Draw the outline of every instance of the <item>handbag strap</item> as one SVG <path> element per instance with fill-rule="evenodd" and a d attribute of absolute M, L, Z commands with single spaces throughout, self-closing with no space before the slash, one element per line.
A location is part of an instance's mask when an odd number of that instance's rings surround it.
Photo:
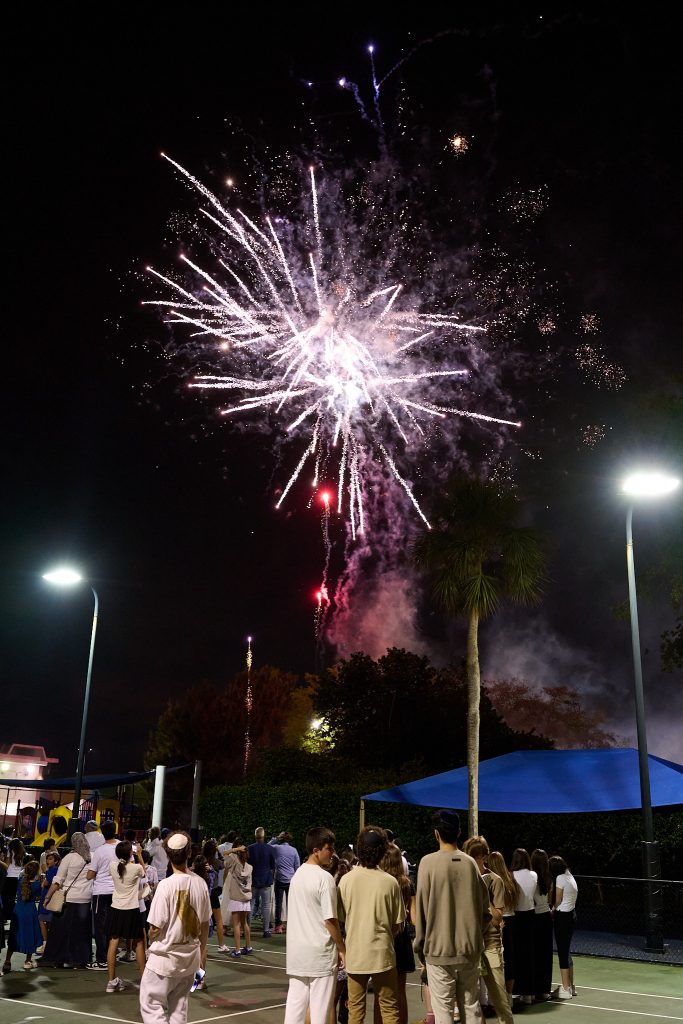
<path fill-rule="evenodd" d="M 83 864 L 79 871 L 67 889 L 64 890 L 66 896 L 75 882 L 78 878 L 84 867 L 86 866 L 87 862 L 84 860 Z"/>

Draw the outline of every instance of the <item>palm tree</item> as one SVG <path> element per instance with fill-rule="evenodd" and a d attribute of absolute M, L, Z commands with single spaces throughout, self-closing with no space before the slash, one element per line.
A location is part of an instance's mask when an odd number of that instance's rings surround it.
<path fill-rule="evenodd" d="M 531 604 L 540 601 L 545 575 L 545 556 L 537 534 L 531 529 L 515 526 L 520 507 L 516 496 L 490 481 L 454 479 L 433 508 L 433 529 L 419 539 L 415 547 L 415 562 L 433 576 L 433 595 L 449 615 L 466 617 L 468 622 L 466 663 L 468 694 L 467 745 L 469 810 L 468 815 L 469 836 L 478 835 L 478 795 L 480 676 L 478 634 L 480 620 L 493 616 L 503 598 L 518 604 Z"/>

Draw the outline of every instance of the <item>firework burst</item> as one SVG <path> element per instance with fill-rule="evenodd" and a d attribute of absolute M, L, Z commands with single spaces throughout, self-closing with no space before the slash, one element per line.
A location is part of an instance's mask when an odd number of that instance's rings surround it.
<path fill-rule="evenodd" d="M 227 416 L 256 413 L 278 416 L 283 431 L 300 444 L 298 461 L 276 501 L 279 508 L 305 469 L 314 492 L 322 479 L 333 479 L 335 512 L 347 515 L 353 537 L 367 529 L 365 480 L 371 464 L 382 463 L 402 489 L 427 527 L 429 523 L 402 468 L 408 452 L 427 439 L 435 425 L 456 417 L 517 426 L 516 422 L 465 408 L 462 386 L 470 371 L 452 363 L 460 342 L 486 330 L 442 301 L 427 309 L 420 293 L 404 287 L 395 253 L 381 252 L 388 235 L 372 237 L 369 225 L 353 214 L 333 183 L 321 191 L 313 166 L 306 174 L 307 213 L 297 220 L 267 216 L 252 219 L 240 209 L 231 209 L 179 164 L 165 156 L 206 202 L 201 212 L 212 231 L 214 262 L 211 273 L 185 253 L 181 258 L 189 272 L 181 283 L 148 267 L 175 295 L 152 301 L 168 310 L 167 322 L 182 325 L 213 350 L 222 372 L 197 375 L 190 387 L 230 391 L 235 398 L 220 412 Z"/>

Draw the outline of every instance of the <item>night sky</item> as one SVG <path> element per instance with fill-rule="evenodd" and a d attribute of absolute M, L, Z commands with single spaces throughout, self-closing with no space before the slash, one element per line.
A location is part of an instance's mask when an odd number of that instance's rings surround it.
<path fill-rule="evenodd" d="M 549 535 L 552 580 L 543 607 L 534 613 L 504 613 L 480 635 L 484 673 L 521 675 L 536 685 L 574 684 L 589 702 L 604 704 L 610 724 L 631 742 L 634 730 L 629 631 L 609 610 L 626 596 L 623 505 L 616 483 L 633 454 L 683 473 L 673 413 L 649 420 L 638 412 L 645 397 L 680 394 L 680 79 L 670 24 L 652 4 L 631 17 L 615 10 L 587 14 L 572 6 L 494 17 L 457 11 L 409 20 L 297 5 L 287 19 L 200 11 L 174 16 L 109 7 L 97 29 L 82 11 L 15 18 L 11 31 L 7 129 L 5 374 L 0 567 L 1 742 L 43 743 L 65 774 L 75 767 L 92 604 L 88 590 L 61 594 L 45 586 L 39 574 L 61 560 L 79 564 L 100 593 L 101 613 L 93 679 L 88 769 L 140 769 L 147 733 L 171 696 L 200 679 L 225 680 L 243 665 L 246 634 L 255 636 L 255 661 L 302 673 L 314 669 L 313 601 L 322 562 L 318 517 L 297 494 L 284 512 L 274 512 L 272 494 L 298 456 L 290 449 L 279 466 L 268 438 L 219 423 L 214 402 L 185 388 L 192 369 L 164 358 L 168 334 L 157 315 L 141 308 L 145 264 L 173 265 L 170 217 L 188 206 L 187 194 L 158 155 L 164 150 L 211 182 L 242 169 L 230 161 L 234 127 L 275 150 L 304 150 L 309 121 L 361 153 L 368 140 L 350 96 L 334 85 L 341 74 L 368 83 L 367 43 L 376 43 L 378 65 L 386 69 L 420 40 L 433 39 L 405 63 L 400 77 L 409 115 L 437 137 L 459 129 L 473 135 L 470 166 L 483 169 L 480 201 L 494 204 L 512 192 L 545 189 L 548 203 L 530 243 L 572 310 L 597 313 L 606 357 L 625 368 L 626 385 L 614 392 L 579 375 L 571 353 L 581 339 L 560 339 L 566 353 L 552 383 L 510 392 L 524 414 L 527 433 L 509 455 L 531 521 Z M 680 760 L 680 680 L 658 671 L 658 633 L 673 619 L 665 594 L 640 607 L 651 752 Z M 635 515 L 637 569 L 649 564 L 680 526 L 681 498 Z M 413 645 L 440 661 L 464 646 L 461 632 L 445 628 L 421 601 Z M 580 438 L 588 424 L 605 424 L 607 439 L 592 450 Z M 397 642 L 388 608 L 386 642 Z"/>

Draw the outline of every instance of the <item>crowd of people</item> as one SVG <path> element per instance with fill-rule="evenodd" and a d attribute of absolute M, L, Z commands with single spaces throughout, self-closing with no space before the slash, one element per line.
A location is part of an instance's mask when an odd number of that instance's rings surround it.
<path fill-rule="evenodd" d="M 126 987 L 117 970 L 121 961 L 136 962 L 140 975 L 140 1005 L 143 1021 L 185 1022 L 190 992 L 205 988 L 209 931 L 215 929 L 219 952 L 236 959 L 253 955 L 252 928 L 258 918 L 263 940 L 286 930 L 286 972 L 290 976 L 284 1024 L 363 1024 L 368 990 L 374 993 L 374 1024 L 408 1024 L 407 976 L 419 969 L 427 1024 L 469 1024 L 484 1015 L 511 1024 L 513 1006 L 551 998 L 570 999 L 576 994 L 570 950 L 578 886 L 564 860 L 540 850 L 515 849 L 510 864 L 481 837 L 471 837 L 459 848 L 459 815 L 446 809 L 434 815 L 435 851 L 421 859 L 415 885 L 408 875 L 408 864 L 391 832 L 378 826 L 363 827 L 354 846 L 336 854 L 334 834 L 326 827 L 311 828 L 306 836 L 304 863 L 286 831 L 267 841 L 264 827 L 257 828 L 250 844 L 235 832 L 197 844 L 187 832 L 151 829 L 143 844 L 131 830 L 118 838 L 114 822 L 88 822 L 83 832 L 75 832 L 65 857 L 49 839 L 37 860 L 18 838 L 0 842 L 0 950 L 6 946 L 2 974 L 12 971 L 14 953 L 24 954 L 23 968 L 65 967 L 107 972 L 106 993 L 117 993 Z M 552 991 L 553 937 L 557 948 L 561 983 Z M 233 949 L 225 943 L 232 933 Z"/>

